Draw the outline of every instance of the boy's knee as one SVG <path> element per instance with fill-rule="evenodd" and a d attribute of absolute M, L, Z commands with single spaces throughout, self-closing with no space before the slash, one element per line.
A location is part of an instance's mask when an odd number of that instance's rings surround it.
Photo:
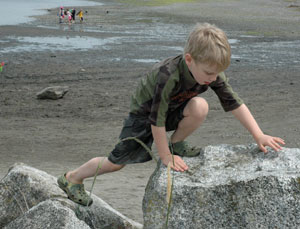
<path fill-rule="evenodd" d="M 117 171 L 123 168 L 124 166 L 125 168 L 125 164 L 116 164 L 107 159 L 108 162 L 110 167 L 111 171 Z"/>
<path fill-rule="evenodd" d="M 201 119 L 206 118 L 207 115 L 209 110 L 209 106 L 207 102 L 204 98 L 199 97 L 195 97 L 191 99 L 189 103 L 189 112 L 188 110 L 189 115 L 194 117 L 198 119 Z"/>

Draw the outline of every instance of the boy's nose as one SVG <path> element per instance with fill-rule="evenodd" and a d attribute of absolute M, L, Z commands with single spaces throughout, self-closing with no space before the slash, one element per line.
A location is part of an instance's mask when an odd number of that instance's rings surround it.
<path fill-rule="evenodd" d="M 214 75 L 210 77 L 210 81 L 215 81 L 217 77 L 217 75 Z"/>

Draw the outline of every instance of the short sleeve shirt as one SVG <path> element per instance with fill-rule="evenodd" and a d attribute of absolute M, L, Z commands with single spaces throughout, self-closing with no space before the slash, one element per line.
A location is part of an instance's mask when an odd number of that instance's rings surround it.
<path fill-rule="evenodd" d="M 135 92 L 132 96 L 131 101 L 130 112 L 134 114 L 148 117 L 152 125 L 157 126 L 165 126 L 166 119 L 168 115 L 188 100 L 206 91 L 210 88 L 216 93 L 224 110 L 229 111 L 233 110 L 240 106 L 243 102 L 233 90 L 229 84 L 224 72 L 222 72 L 218 75 L 216 80 L 209 85 L 199 85 L 190 72 L 182 55 L 178 56 L 169 58 L 161 62 L 154 65 L 152 69 L 140 82 Z"/>

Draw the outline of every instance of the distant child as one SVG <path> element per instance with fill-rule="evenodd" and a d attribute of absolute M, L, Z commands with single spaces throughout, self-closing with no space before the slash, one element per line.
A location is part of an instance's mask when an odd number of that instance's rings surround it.
<path fill-rule="evenodd" d="M 59 23 L 62 23 L 64 18 L 64 8 L 62 7 L 60 7 L 58 14 L 59 19 Z"/>
<path fill-rule="evenodd" d="M 80 11 L 76 14 L 79 16 L 81 24 L 83 21 L 83 12 L 81 8 Z"/>
<path fill-rule="evenodd" d="M 72 21 L 75 22 L 76 9 L 74 9 L 76 8 L 72 9 L 71 16 L 72 14 Z"/>
<path fill-rule="evenodd" d="M 71 25 L 72 18 L 71 13 L 69 9 L 67 9 L 67 14 L 69 25 Z"/>
<path fill-rule="evenodd" d="M 199 155 L 200 149 L 189 146 L 185 139 L 193 133 L 205 120 L 209 110 L 208 102 L 198 95 L 203 93 L 210 88 L 216 93 L 224 110 L 232 113 L 251 134 L 259 147 L 263 152 L 267 152 L 266 145 L 277 151 L 283 148 L 279 144 L 285 144 L 283 139 L 264 134 L 260 128 L 247 107 L 239 97 L 232 89 L 224 72 L 230 64 L 231 50 L 228 40 L 224 32 L 215 26 L 206 23 L 198 24 L 190 34 L 185 46 L 183 54 L 168 58 L 159 63 L 155 64 L 150 72 L 146 73 L 144 78 L 140 82 L 131 99 L 130 111 L 129 116 L 125 119 L 123 128 L 120 135 L 120 139 L 131 137 L 137 138 L 149 147 L 155 142 L 159 156 L 163 164 L 168 165 L 170 161 L 174 170 L 182 172 L 188 170 L 188 166 L 181 157 L 190 157 Z M 102 160 L 102 166 L 97 175 L 103 174 L 120 170 L 127 164 L 147 162 L 152 159 L 150 154 L 135 140 L 126 140 L 117 144 L 108 157 L 97 157 L 90 160 L 78 168 L 65 174 L 58 178 L 58 184 L 67 194 L 70 199 L 77 203 L 84 205 L 90 205 L 93 201 L 85 191 L 83 183 L 84 179 L 95 175 L 99 164 Z M 168 143 L 167 131 L 174 131 Z M 171 150 L 174 154 L 174 163 L 173 163 Z"/>

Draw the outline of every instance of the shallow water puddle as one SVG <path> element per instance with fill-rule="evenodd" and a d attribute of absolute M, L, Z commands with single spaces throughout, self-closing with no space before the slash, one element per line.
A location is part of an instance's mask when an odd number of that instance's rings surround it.
<path fill-rule="evenodd" d="M 160 62 L 160 60 L 156 59 L 132 59 L 133 61 L 143 63 L 153 63 Z"/>
<path fill-rule="evenodd" d="M 231 45 L 234 44 L 241 42 L 237 39 L 228 39 L 228 41 Z"/>
<path fill-rule="evenodd" d="M 300 40 L 294 41 L 282 41 L 266 42 L 242 43 L 237 46 L 232 48 L 232 52 L 237 59 L 240 59 L 247 63 L 251 63 L 256 65 L 269 66 L 278 66 L 278 65 L 298 63 L 300 62 Z"/>
<path fill-rule="evenodd" d="M 164 58 L 165 53 L 168 53 L 168 56 L 177 55 L 183 51 L 184 37 L 183 33 L 179 33 L 175 36 L 166 35 L 161 28 L 156 28 L 157 33 L 154 32 L 155 28 L 149 29 L 144 35 L 139 32 L 120 35 L 121 31 L 117 31 L 119 36 L 115 36 L 106 38 L 98 38 L 86 36 L 64 37 L 10 37 L 0 40 L 0 54 L 15 52 L 36 52 L 48 50 L 51 51 L 66 51 L 70 52 L 74 51 L 99 50 L 110 50 L 119 49 L 120 45 L 126 49 L 124 56 L 120 56 L 120 60 L 128 60 L 141 63 L 153 63 L 158 62 L 157 56 Z M 242 64 L 249 64 L 259 66 L 277 66 L 285 64 L 296 64 L 300 63 L 300 41 L 261 41 L 253 41 L 241 36 L 241 39 L 229 39 L 232 49 L 232 59 L 237 60 Z M 164 36 L 171 37 L 163 44 L 157 44 L 162 40 Z M 110 61 L 119 61 L 115 58 L 110 58 Z M 138 59 L 135 53 L 140 53 Z"/>
<path fill-rule="evenodd" d="M 118 41 L 122 38 L 114 37 L 106 38 L 102 39 L 84 36 L 78 36 L 74 37 L 9 37 L 10 40 L 18 41 L 21 45 L 16 45 L 12 47 L 8 47 L 0 49 L 0 53 L 19 52 L 43 51 L 48 50 L 57 51 L 55 50 L 64 51 L 87 50 L 96 48 L 100 46 L 102 47 L 108 44 L 121 44 Z M 2 41 L 5 42 L 7 41 Z"/>

